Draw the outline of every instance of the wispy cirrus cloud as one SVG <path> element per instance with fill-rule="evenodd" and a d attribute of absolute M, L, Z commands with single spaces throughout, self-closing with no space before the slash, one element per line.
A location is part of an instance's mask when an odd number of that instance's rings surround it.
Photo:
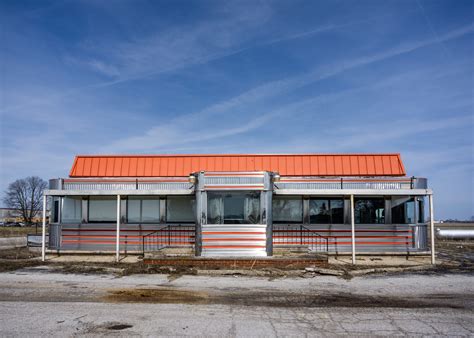
<path fill-rule="evenodd" d="M 158 151 L 172 144 L 184 144 L 201 141 L 224 138 L 231 135 L 244 134 L 262 126 L 265 121 L 285 115 L 293 116 L 300 107 L 307 106 L 340 94 L 313 97 L 278 108 L 263 112 L 255 117 L 249 116 L 251 122 L 237 128 L 228 126 L 228 120 L 223 120 L 221 124 L 217 119 L 221 116 L 232 114 L 232 111 L 249 109 L 252 105 L 256 104 L 316 82 L 325 80 L 353 69 L 365 66 L 411 52 L 421 48 L 460 37 L 474 31 L 474 23 L 467 26 L 448 32 L 435 38 L 403 43 L 393 48 L 375 54 L 344 61 L 321 67 L 306 74 L 291 78 L 268 82 L 258 86 L 227 100 L 212 105 L 202 110 L 180 116 L 171 120 L 152 127 L 142 135 L 128 137 L 114 141 L 100 150 L 104 152 L 129 152 Z M 383 135 L 369 131 L 375 127 L 367 125 L 361 128 L 358 125 L 353 134 L 346 143 L 340 141 L 335 147 L 344 149 L 361 147 L 377 140 L 382 136 L 386 139 L 392 138 L 396 139 L 414 132 L 420 132 L 419 128 L 395 128 L 399 131 L 381 131 Z M 442 127 L 448 127 L 453 123 L 458 123 L 458 118 L 449 121 L 425 123 L 423 127 L 432 130 Z M 209 124 L 209 120 L 214 128 L 213 133 L 205 133 Z M 337 129 L 336 133 L 350 134 L 350 130 Z M 406 121 L 400 121 L 399 125 L 404 125 Z M 201 127 L 201 131 L 196 132 L 195 129 Z"/>

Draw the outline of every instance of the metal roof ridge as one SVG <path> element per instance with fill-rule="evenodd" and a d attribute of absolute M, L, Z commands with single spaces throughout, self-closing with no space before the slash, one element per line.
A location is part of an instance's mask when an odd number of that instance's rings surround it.
<path fill-rule="evenodd" d="M 369 153 L 254 153 L 244 154 L 234 153 L 212 154 L 202 154 L 198 153 L 192 154 L 79 154 L 74 157 L 95 157 L 93 158 L 102 157 L 192 157 L 196 156 L 203 157 L 228 156 L 240 156 L 238 157 L 247 156 L 400 156 L 402 153 L 378 153 L 373 152 Z"/>

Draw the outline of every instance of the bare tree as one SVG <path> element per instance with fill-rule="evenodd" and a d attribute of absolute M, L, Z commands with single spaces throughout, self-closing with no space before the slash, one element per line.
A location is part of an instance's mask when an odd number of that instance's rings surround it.
<path fill-rule="evenodd" d="M 10 184 L 7 189 L 3 200 L 7 207 L 19 210 L 23 219 L 26 224 L 31 224 L 34 217 L 38 214 L 42 207 L 42 197 L 44 189 L 47 187 L 47 182 L 36 176 L 33 176 L 19 179 Z"/>

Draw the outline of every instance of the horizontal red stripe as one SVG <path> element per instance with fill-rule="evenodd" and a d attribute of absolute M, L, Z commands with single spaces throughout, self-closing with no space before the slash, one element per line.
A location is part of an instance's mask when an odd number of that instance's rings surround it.
<path fill-rule="evenodd" d="M 203 248 L 207 249 L 211 249 L 213 248 L 218 249 L 222 249 L 241 248 L 265 248 L 265 245 L 225 245 L 206 245 L 208 246 L 203 246 Z"/>
<path fill-rule="evenodd" d="M 139 229 L 139 228 L 135 230 L 133 229 L 120 229 L 120 232 L 143 232 L 147 234 L 149 234 L 153 232 L 157 232 L 161 231 L 166 232 L 193 232 L 194 234 L 195 230 L 193 229 L 158 229 L 157 230 L 151 229 Z M 106 232 L 116 232 L 116 229 L 111 229 L 113 228 L 107 229 L 108 228 L 100 229 L 90 229 L 76 228 L 74 229 L 69 228 L 65 229 L 62 229 L 63 232 L 97 232 L 101 231 Z"/>
<path fill-rule="evenodd" d="M 105 244 L 114 245 L 117 243 L 114 241 L 109 241 L 87 240 L 63 240 L 62 243 L 66 243 L 91 244 Z M 194 241 L 171 241 L 169 244 L 171 245 L 181 245 L 194 244 Z M 140 241 L 127 241 L 127 243 L 124 242 L 126 241 L 120 241 L 121 246 L 122 245 L 126 244 L 133 245 L 141 245 L 144 243 Z M 147 241 L 145 244 L 147 245 L 154 244 L 168 244 L 160 241 Z"/>
<path fill-rule="evenodd" d="M 301 236 L 303 237 L 297 236 L 273 236 L 273 238 L 283 238 L 281 239 L 288 238 L 299 238 L 303 239 L 312 238 L 331 239 L 336 238 L 350 238 L 353 236 Z M 367 235 L 369 236 L 355 236 L 356 239 L 375 238 L 386 238 L 388 239 L 393 238 L 398 239 L 396 238 L 403 239 L 408 239 L 413 237 L 411 236 L 373 236 Z"/>
<path fill-rule="evenodd" d="M 206 189 L 248 189 L 263 189 L 264 187 L 264 185 L 256 184 L 258 185 L 251 185 L 247 186 L 241 185 L 243 186 L 231 185 L 226 185 L 228 186 L 220 185 L 210 186 L 206 185 L 205 188 Z"/>
<path fill-rule="evenodd" d="M 411 245 L 411 242 L 360 242 L 356 241 L 355 245 Z M 315 243 L 302 243 L 299 241 L 292 242 L 278 241 L 273 241 L 273 244 L 286 245 L 309 245 L 307 246 L 314 245 L 326 245 L 326 241 Z M 353 243 L 351 242 L 336 242 L 330 241 L 329 240 L 328 245 L 350 245 Z"/>
<path fill-rule="evenodd" d="M 308 230 L 304 229 L 302 230 L 294 229 L 296 230 L 291 229 L 285 230 L 287 229 L 273 229 L 273 233 L 277 232 L 281 232 L 288 233 L 286 232 L 294 233 L 292 232 L 302 233 L 300 232 L 306 233 L 317 232 L 315 233 L 322 232 L 351 232 L 351 230 L 341 230 L 321 229 Z M 414 231 L 410 230 L 385 230 L 375 229 L 373 230 L 355 230 L 355 233 L 366 232 L 391 232 L 410 233 Z"/>
<path fill-rule="evenodd" d="M 202 240 L 203 242 L 216 241 L 265 241 L 265 239 L 253 238 L 206 238 L 208 239 L 204 238 Z"/>
<path fill-rule="evenodd" d="M 96 235 L 64 235 L 61 237 L 66 238 L 116 238 L 116 236 L 102 235 L 104 236 Z M 144 238 L 146 239 L 144 240 L 151 239 L 174 239 L 178 238 L 179 239 L 190 238 L 194 238 L 194 236 L 149 236 Z M 141 239 L 144 237 L 142 236 L 120 236 L 120 239 Z"/>
<path fill-rule="evenodd" d="M 231 235 L 238 234 L 242 234 L 242 235 L 246 234 L 250 235 L 261 234 L 266 234 L 266 232 L 245 232 L 231 231 L 227 232 L 225 231 L 203 231 L 202 234 L 206 234 L 217 235 L 221 234 L 225 235 L 229 234 Z"/>

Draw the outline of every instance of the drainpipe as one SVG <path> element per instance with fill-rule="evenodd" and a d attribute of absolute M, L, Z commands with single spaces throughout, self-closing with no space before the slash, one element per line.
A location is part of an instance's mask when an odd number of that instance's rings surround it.
<path fill-rule="evenodd" d="M 356 264 L 355 245 L 355 225 L 354 206 L 354 195 L 350 195 L 351 215 L 351 236 L 352 256 L 352 264 Z"/>
<path fill-rule="evenodd" d="M 42 260 L 44 263 L 45 259 L 45 251 L 46 247 L 45 243 L 46 237 L 46 203 L 47 199 L 46 195 L 43 195 L 43 210 L 42 229 Z"/>
<path fill-rule="evenodd" d="M 116 229 L 116 262 L 119 262 L 120 256 L 120 195 L 117 195 L 117 210 Z"/>
<path fill-rule="evenodd" d="M 429 196 L 428 194 L 429 202 L 430 220 L 430 224 L 431 244 L 431 262 L 434 266 L 435 262 L 435 238 L 434 221 L 433 202 L 433 197 L 431 193 Z"/>

